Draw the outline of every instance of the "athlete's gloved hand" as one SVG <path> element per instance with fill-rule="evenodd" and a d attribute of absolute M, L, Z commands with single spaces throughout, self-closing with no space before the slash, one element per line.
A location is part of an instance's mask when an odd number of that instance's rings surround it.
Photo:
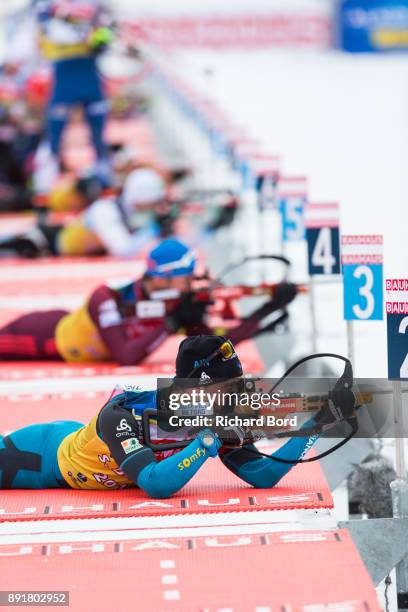
<path fill-rule="evenodd" d="M 211 429 L 207 428 L 197 433 L 197 439 L 199 440 L 201 447 L 205 449 L 212 457 L 216 457 L 218 454 L 218 450 L 222 447 L 222 442 L 219 438 L 216 433 L 214 433 Z"/>
<path fill-rule="evenodd" d="M 282 308 L 289 304 L 296 296 L 298 292 L 297 285 L 289 282 L 281 282 L 276 288 L 273 296 L 273 300 L 278 308 Z"/>
<path fill-rule="evenodd" d="M 232 199 L 229 203 L 223 206 L 219 207 L 212 221 L 207 224 L 207 230 L 211 231 L 215 231 L 223 227 L 229 226 L 234 221 L 238 208 L 236 199 Z"/>
<path fill-rule="evenodd" d="M 315 419 L 319 424 L 323 423 L 339 421 L 355 416 L 356 401 L 355 396 L 351 388 L 340 384 L 336 384 L 334 389 L 329 392 L 328 406 L 320 410 Z"/>
<path fill-rule="evenodd" d="M 107 27 L 100 27 L 91 34 L 89 42 L 94 52 L 100 52 L 104 50 L 108 45 L 112 43 L 114 36 L 113 32 Z"/>
<path fill-rule="evenodd" d="M 216 432 L 224 447 L 233 448 L 239 448 L 243 445 L 245 437 L 245 431 L 242 427 L 236 426 L 230 427 L 218 427 L 214 428 Z"/>
<path fill-rule="evenodd" d="M 273 312 L 284 308 L 295 298 L 298 292 L 297 286 L 295 284 L 288 282 L 282 282 L 275 289 L 272 299 L 264 304 L 248 317 L 250 319 L 259 321 L 261 320 Z"/>
<path fill-rule="evenodd" d="M 237 426 L 227 426 L 223 427 L 212 427 L 212 429 L 216 434 L 221 441 L 223 447 L 228 448 L 239 448 L 246 444 L 252 444 L 255 440 L 250 429 L 248 428 Z"/>
<path fill-rule="evenodd" d="M 159 233 L 161 238 L 165 238 L 171 236 L 174 232 L 174 225 L 177 220 L 178 213 L 174 210 L 170 210 L 165 213 L 156 213 L 154 219 L 159 228 Z"/>
<path fill-rule="evenodd" d="M 169 330 L 175 332 L 182 327 L 190 327 L 202 323 L 207 307 L 212 303 L 210 300 L 196 301 L 193 293 L 187 293 L 166 318 L 166 325 Z"/>
<path fill-rule="evenodd" d="M 170 181 L 175 182 L 183 180 L 192 175 L 192 169 L 188 167 L 180 167 L 174 169 L 170 171 Z"/>

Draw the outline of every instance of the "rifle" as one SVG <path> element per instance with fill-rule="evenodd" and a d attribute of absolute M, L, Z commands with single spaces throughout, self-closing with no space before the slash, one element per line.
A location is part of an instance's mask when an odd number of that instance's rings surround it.
<path fill-rule="evenodd" d="M 215 279 L 211 279 L 207 272 L 193 279 L 190 292 L 194 302 L 202 302 L 214 305 L 224 319 L 236 319 L 236 313 L 234 307 L 235 302 L 246 297 L 257 297 L 264 296 L 272 299 L 281 282 L 271 282 L 263 281 L 255 285 L 247 285 L 242 283 L 230 285 L 225 283 L 225 277 L 232 272 L 250 262 L 270 260 L 279 262 L 283 264 L 287 273 L 291 263 L 285 256 L 264 254 L 255 256 L 249 256 L 236 263 L 228 265 Z M 168 289 L 153 292 L 150 299 L 164 301 L 170 310 L 183 298 L 183 294 L 177 289 Z M 303 284 L 297 284 L 298 293 L 304 293 L 308 291 L 307 287 Z M 286 272 L 281 280 L 285 280 Z"/>

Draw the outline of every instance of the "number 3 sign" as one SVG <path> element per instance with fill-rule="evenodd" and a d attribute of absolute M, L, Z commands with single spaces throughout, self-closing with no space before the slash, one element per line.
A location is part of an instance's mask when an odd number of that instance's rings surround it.
<path fill-rule="evenodd" d="M 355 320 L 383 320 L 383 237 L 379 235 L 343 235 L 341 242 L 341 256 L 343 276 L 344 304 L 344 319 L 348 321 Z"/>
<path fill-rule="evenodd" d="M 387 323 L 388 366 L 388 379 L 395 380 L 408 379 L 408 279 L 387 279 L 386 283 L 387 299 L 386 303 Z"/>

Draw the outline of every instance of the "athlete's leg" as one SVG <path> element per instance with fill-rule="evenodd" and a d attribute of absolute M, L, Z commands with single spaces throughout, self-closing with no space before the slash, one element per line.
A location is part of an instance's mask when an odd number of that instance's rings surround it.
<path fill-rule="evenodd" d="M 58 238 L 60 234 L 64 229 L 65 225 L 61 225 L 53 224 L 49 225 L 46 223 L 39 222 L 38 226 L 38 230 L 40 231 L 46 242 L 48 250 L 48 255 L 53 255 L 58 256 L 59 254 L 57 245 L 58 243 Z"/>
<path fill-rule="evenodd" d="M 16 256 L 33 259 L 42 255 L 42 251 L 32 238 L 25 235 L 18 235 L 6 238 L 0 240 L 0 251 L 3 256 Z"/>
<path fill-rule="evenodd" d="M 41 199 L 47 200 L 49 191 L 51 190 L 60 172 L 60 166 L 58 160 L 51 150 L 51 146 L 48 140 L 44 140 L 39 146 L 33 157 L 32 187 L 36 197 L 41 196 Z M 51 126 L 48 127 L 48 132 L 51 132 Z"/>
<path fill-rule="evenodd" d="M 22 489 L 69 488 L 68 484 L 63 479 L 58 466 L 57 455 L 58 447 L 66 436 L 82 427 L 81 423 L 73 421 L 57 421 L 52 423 L 32 425 L 16 431 L 6 436 L 0 436 L 0 489 Z"/>
<path fill-rule="evenodd" d="M 0 239 L 0 253 L 8 254 L 28 258 L 35 258 L 47 255 L 57 255 L 56 245 L 57 237 L 63 226 L 59 225 L 48 225 L 44 223 L 40 224 L 27 232 L 26 233 Z"/>
<path fill-rule="evenodd" d="M 84 58 L 82 62 L 77 64 L 77 74 L 81 75 L 83 85 L 80 92 L 78 90 L 78 101 L 81 101 L 84 107 L 85 115 L 91 131 L 92 141 L 96 156 L 98 161 L 106 161 L 108 156 L 107 151 L 107 147 L 104 138 L 104 130 L 108 106 L 103 90 L 102 83 L 99 73 L 97 63 L 95 58 Z"/>
<path fill-rule="evenodd" d="M 0 330 L 0 359 L 5 360 L 9 359 L 28 360 L 44 359 L 59 360 L 61 359 L 55 344 L 55 333 L 56 327 L 61 318 L 67 314 L 67 311 L 61 310 L 53 310 L 55 311 L 39 312 L 30 313 L 19 317 L 1 329 Z"/>
<path fill-rule="evenodd" d="M 70 108 L 69 104 L 52 101 L 48 111 L 48 137 L 52 154 L 58 159 L 60 155 L 61 143 L 63 131 L 69 119 Z"/>
<path fill-rule="evenodd" d="M 104 130 L 106 121 L 107 109 L 107 102 L 102 98 L 86 104 L 85 107 L 85 115 L 91 131 L 92 140 L 96 155 L 96 156 L 99 161 L 107 159 L 107 147 L 104 138 Z"/>

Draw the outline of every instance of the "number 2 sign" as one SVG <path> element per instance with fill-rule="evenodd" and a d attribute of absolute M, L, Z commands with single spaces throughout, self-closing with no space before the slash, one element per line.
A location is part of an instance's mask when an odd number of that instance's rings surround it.
<path fill-rule="evenodd" d="M 387 299 L 386 303 L 387 325 L 388 365 L 388 378 L 392 380 L 400 380 L 404 379 L 408 380 L 408 279 L 387 279 L 386 283 Z"/>
<path fill-rule="evenodd" d="M 323 275 L 340 274 L 339 215 L 339 209 L 338 204 L 307 204 L 305 210 L 306 237 L 308 246 L 308 267 L 310 276 L 319 275 Z"/>
<path fill-rule="evenodd" d="M 344 319 L 348 321 L 355 320 L 382 320 L 383 316 L 383 237 L 379 235 L 343 235 L 341 242 L 341 258 L 343 275 Z"/>

